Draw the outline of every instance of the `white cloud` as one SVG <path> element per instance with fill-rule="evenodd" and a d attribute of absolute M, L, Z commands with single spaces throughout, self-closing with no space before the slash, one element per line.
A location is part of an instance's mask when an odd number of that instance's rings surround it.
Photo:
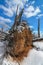
<path fill-rule="evenodd" d="M 17 14 L 19 14 L 20 10 L 23 8 L 26 2 L 28 2 L 28 0 L 19 0 L 19 1 L 18 0 L 5 0 L 6 4 L 7 7 L 3 6 L 3 5 L 0 5 L 0 8 L 2 8 L 4 10 L 4 14 L 10 17 L 12 17 L 14 15 L 14 13 L 16 13 L 17 5 L 19 5 L 18 12 Z M 27 8 L 27 10 L 29 13 L 25 12 L 25 15 L 27 15 L 27 17 L 29 16 L 30 17 L 36 15 L 37 13 L 40 12 L 39 8 L 36 9 L 35 11 L 35 8 L 33 6 L 30 6 L 29 8 Z M 35 1 L 32 1 L 31 4 L 34 4 L 35 3 Z M 28 5 L 25 5 L 28 6 Z M 31 11 L 33 11 L 31 12 Z M 32 15 L 30 16 L 30 15 Z M 28 14 L 28 15 L 27 14 Z"/>
<path fill-rule="evenodd" d="M 10 26 L 1 21 L 0 24 L 0 28 L 2 28 L 3 27 L 3 31 L 5 32 L 9 30 Z M 1 26 L 2 26 L 2 27 L 1 27 Z"/>
<path fill-rule="evenodd" d="M 5 11 L 4 14 L 10 17 L 12 17 L 16 11 L 17 7 L 18 4 L 19 6 L 18 11 L 18 15 L 20 11 L 20 8 L 23 8 L 25 3 L 27 3 L 25 2 L 29 0 L 18 0 L 20 1 L 16 0 L 5 0 L 5 1 L 7 5 L 5 5 L 9 8 L 7 8 L 4 6 L 0 6 L 0 8 L 1 8 Z"/>
<path fill-rule="evenodd" d="M 35 18 L 37 19 L 41 17 L 43 17 L 43 13 L 41 14 L 40 14 Z"/>
<path fill-rule="evenodd" d="M 39 9 L 39 7 L 34 8 L 33 6 L 29 6 L 25 11 L 24 14 L 27 18 L 30 17 L 35 16 L 42 11 Z"/>
<path fill-rule="evenodd" d="M 32 32 L 34 33 L 32 34 L 37 34 L 38 36 L 38 31 L 36 30 Z"/>
<path fill-rule="evenodd" d="M 7 22 L 7 23 L 11 23 L 11 20 L 0 16 L 0 21 Z"/>
<path fill-rule="evenodd" d="M 43 14 L 39 14 L 38 17 L 39 17 L 43 16 Z"/>
<path fill-rule="evenodd" d="M 20 1 L 16 0 L 5 0 L 6 3 L 10 6 L 18 5 L 18 4 L 23 7 L 24 5 L 28 0 L 18 0 Z"/>
<path fill-rule="evenodd" d="M 29 26 L 31 30 L 32 29 L 35 28 L 33 26 Z"/>
<path fill-rule="evenodd" d="M 8 28 L 9 26 L 8 25 L 1 21 L 0 24 L 3 28 Z"/>
<path fill-rule="evenodd" d="M 40 31 L 40 35 L 43 39 L 43 31 Z"/>
<path fill-rule="evenodd" d="M 34 4 L 36 2 L 34 1 L 31 3 Z"/>
<path fill-rule="evenodd" d="M 33 6 L 29 6 L 26 10 L 28 12 L 34 11 L 34 7 Z"/>
<path fill-rule="evenodd" d="M 35 34 L 36 37 L 38 37 L 38 31 L 37 30 L 32 32 L 34 33 L 32 34 Z M 43 31 L 40 31 L 40 37 L 43 38 Z"/>
<path fill-rule="evenodd" d="M 11 22 L 11 20 L 0 16 L 0 26 L 1 26 L 5 29 L 3 30 L 8 29 L 10 28 L 10 26 L 6 24 L 6 22 L 10 24 Z"/>
<path fill-rule="evenodd" d="M 4 10 L 4 14 L 10 17 L 13 16 L 13 12 L 12 12 L 11 8 L 8 8 L 2 5 L 0 5 L 0 8 Z"/>

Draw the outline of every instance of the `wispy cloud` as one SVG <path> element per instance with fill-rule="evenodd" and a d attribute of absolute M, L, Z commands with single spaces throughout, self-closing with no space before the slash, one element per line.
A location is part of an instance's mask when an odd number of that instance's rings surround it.
<path fill-rule="evenodd" d="M 29 26 L 31 30 L 32 29 L 35 28 L 33 26 Z"/>
<path fill-rule="evenodd" d="M 7 5 L 6 6 L 8 7 L 6 7 L 2 5 L 0 5 L 0 9 L 1 7 L 4 11 L 4 14 L 10 17 L 12 17 L 16 11 L 17 7 L 17 5 L 19 5 L 18 10 L 18 15 L 20 11 L 24 6 L 27 1 L 28 3 L 28 0 L 18 0 L 20 1 L 16 0 L 5 0 L 5 1 Z M 33 1 L 32 0 L 31 5 L 35 3 L 35 1 Z M 25 6 L 29 6 L 27 5 L 31 3 L 29 3 Z M 30 9 L 32 8 L 31 6 Z"/>
<path fill-rule="evenodd" d="M 43 16 L 43 14 L 39 14 L 38 17 L 39 17 Z"/>
<path fill-rule="evenodd" d="M 0 16 L 0 21 L 7 22 L 7 23 L 11 23 L 11 20 Z"/>
<path fill-rule="evenodd" d="M 23 8 L 25 3 L 27 3 L 25 2 L 29 0 L 18 0 L 20 1 L 16 0 L 5 0 L 5 1 L 7 4 L 8 8 L 7 8 L 3 6 L 2 7 L 3 10 L 5 11 L 4 14 L 10 17 L 12 17 L 16 11 L 17 7 L 17 5 L 19 5 L 18 12 L 19 15 L 20 9 L 22 9 Z"/>
<path fill-rule="evenodd" d="M 11 8 L 8 8 L 2 5 L 0 5 L 0 8 L 4 10 L 4 14 L 10 17 L 13 16 L 13 12 L 12 12 Z"/>
<path fill-rule="evenodd" d="M 0 24 L 1 28 L 0 26 L 0 30 L 3 26 L 3 30 L 5 33 L 5 31 L 10 29 L 10 26 L 1 21 Z"/>
<path fill-rule="evenodd" d="M 25 11 L 24 14 L 27 18 L 30 17 L 35 16 L 42 11 L 39 9 L 39 7 L 34 8 L 33 6 L 29 6 Z"/>
<path fill-rule="evenodd" d="M 40 36 L 43 37 L 43 31 L 40 31 Z"/>
<path fill-rule="evenodd" d="M 11 27 L 7 24 L 6 23 L 6 22 L 10 24 L 11 22 L 11 20 L 10 19 L 6 19 L 6 18 L 0 16 L 0 27 L 1 25 L 4 29 L 4 30 L 9 28 Z"/>
<path fill-rule="evenodd" d="M 38 31 L 36 30 L 34 30 L 33 33 L 38 34 Z"/>
<path fill-rule="evenodd" d="M 28 0 L 18 0 L 20 1 L 16 0 L 5 0 L 5 1 L 7 5 L 6 6 L 8 7 L 6 7 L 2 5 L 0 5 L 0 9 L 1 7 L 4 11 L 4 14 L 10 17 L 12 17 L 16 11 L 17 7 L 17 5 L 19 5 L 18 10 L 18 15 L 20 11 L 24 6 L 27 1 L 28 3 Z M 34 16 L 38 14 L 40 11 L 41 10 L 37 7 L 35 11 L 35 8 L 33 6 L 29 6 L 26 11 L 28 12 L 25 12 L 25 15 L 28 17 Z M 35 3 L 35 1 L 31 1 L 33 2 L 29 1 L 31 2 L 29 3 L 25 6 L 28 6 L 28 4 L 32 4 L 31 5 Z M 27 14 L 28 14 L 28 15 L 27 16 Z"/>
<path fill-rule="evenodd" d="M 23 7 L 24 5 L 28 0 L 18 0 L 20 1 L 16 0 L 5 0 L 5 1 L 9 7 L 14 6 L 19 4 L 21 8 Z M 22 7 L 21 7 L 21 6 L 22 6 Z"/>
<path fill-rule="evenodd" d="M 37 30 L 32 32 L 34 33 L 32 34 L 35 34 L 35 36 L 38 36 L 38 31 Z M 43 31 L 40 31 L 40 37 L 43 37 Z"/>
<path fill-rule="evenodd" d="M 36 2 L 34 1 L 33 0 L 31 4 L 34 4 Z"/>

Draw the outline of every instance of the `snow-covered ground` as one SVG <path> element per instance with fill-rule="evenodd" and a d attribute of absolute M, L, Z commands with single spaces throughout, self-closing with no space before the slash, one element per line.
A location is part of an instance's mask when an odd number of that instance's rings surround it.
<path fill-rule="evenodd" d="M 8 44 L 4 41 L 2 41 L 4 42 L 0 41 L 0 65 L 2 65 L 2 61 L 3 61 L 6 50 L 6 44 Z"/>
<path fill-rule="evenodd" d="M 28 56 L 24 58 L 24 60 L 19 64 L 22 65 L 43 65 L 43 52 L 42 51 L 38 51 L 34 49 L 33 48 L 30 52 L 29 54 L 28 52 Z M 20 65 L 16 62 L 12 62 L 6 59 L 4 59 L 3 64 L 4 65 Z"/>
<path fill-rule="evenodd" d="M 20 65 L 43 65 L 43 49 L 42 51 L 43 47 L 43 42 L 35 42 L 32 44 L 38 48 L 39 48 L 41 49 L 37 50 L 34 48 L 30 50 L 30 53 L 29 51 L 27 58 L 26 56 L 22 62 L 20 62 Z M 3 64 L 1 65 L 19 65 L 16 61 L 12 62 L 9 60 L 5 58 L 4 57 Z"/>
<path fill-rule="evenodd" d="M 40 50 L 43 51 L 43 42 L 34 42 L 33 45 Z"/>

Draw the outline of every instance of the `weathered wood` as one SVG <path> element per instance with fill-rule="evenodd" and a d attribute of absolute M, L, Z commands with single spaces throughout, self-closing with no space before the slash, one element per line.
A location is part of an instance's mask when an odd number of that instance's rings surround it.
<path fill-rule="evenodd" d="M 22 15 L 24 10 L 24 7 L 19 14 L 20 15 L 17 15 L 18 7 L 17 5 L 17 7 L 16 14 L 14 23 L 9 32 L 13 33 L 11 32 L 13 32 L 15 27 L 18 28 L 16 27 L 20 24 Z"/>
<path fill-rule="evenodd" d="M 40 19 L 38 19 L 38 36 L 40 39 Z"/>
<path fill-rule="evenodd" d="M 32 40 L 32 42 L 41 41 L 43 41 L 43 38 L 36 38 Z"/>

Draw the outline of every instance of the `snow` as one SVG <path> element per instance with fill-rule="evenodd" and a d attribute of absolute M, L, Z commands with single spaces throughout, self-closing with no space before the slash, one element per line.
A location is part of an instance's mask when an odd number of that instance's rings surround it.
<path fill-rule="evenodd" d="M 18 26 L 15 26 L 14 30 L 17 30 L 19 32 L 23 32 L 21 31 L 25 29 L 26 28 L 21 25 Z"/>
<path fill-rule="evenodd" d="M 9 61 L 5 58 L 4 57 L 3 65 L 18 65 L 18 63 L 16 61 L 14 62 Z"/>
<path fill-rule="evenodd" d="M 41 50 L 43 50 L 43 42 L 41 42 L 37 41 L 39 42 L 34 42 L 33 45 L 37 48 Z"/>
<path fill-rule="evenodd" d="M 2 61 L 3 61 L 6 50 L 6 45 L 5 41 L 0 41 L 0 64 L 2 65 Z"/>
<path fill-rule="evenodd" d="M 25 27 L 21 26 L 17 26 L 17 31 L 19 32 L 23 32 L 21 31 L 25 29 Z"/>
<path fill-rule="evenodd" d="M 21 32 L 25 29 L 25 27 L 26 26 L 27 29 L 30 27 L 26 25 L 26 23 L 27 22 L 21 22 L 17 27 L 15 24 L 14 30 L 18 30 L 16 31 Z M 25 25 L 24 27 L 24 25 L 25 23 Z"/>
<path fill-rule="evenodd" d="M 28 55 L 28 57 L 26 58 L 24 58 L 23 63 L 22 61 L 21 65 L 39 65 L 43 64 L 43 52 L 42 51 L 38 51 L 34 49 L 32 49 Z"/>
<path fill-rule="evenodd" d="M 39 65 L 43 65 L 43 52 L 42 51 L 38 51 L 35 49 L 31 49 L 30 52 L 29 51 L 27 58 L 26 56 L 22 62 L 20 62 L 20 65 Z M 14 62 L 9 61 L 6 59 L 4 59 L 4 63 L 3 65 L 5 65 L 5 64 L 8 65 L 19 65 L 18 63 L 14 61 Z"/>
<path fill-rule="evenodd" d="M 19 62 L 20 64 L 21 65 L 43 65 L 43 49 L 42 51 L 43 47 L 43 42 L 34 42 L 33 45 L 34 45 L 38 48 L 40 48 L 39 51 L 34 48 L 29 51 L 31 52 L 29 52 L 27 57 L 25 57 L 23 61 Z M 4 57 L 3 64 L 1 65 L 19 65 L 18 62 L 9 60 L 5 58 Z M 40 51 L 40 49 L 41 49 L 41 50 Z"/>

